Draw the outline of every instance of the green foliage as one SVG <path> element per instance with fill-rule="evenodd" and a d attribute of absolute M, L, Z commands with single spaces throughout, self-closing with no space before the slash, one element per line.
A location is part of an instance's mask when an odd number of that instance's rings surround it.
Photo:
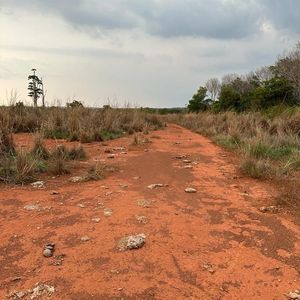
<path fill-rule="evenodd" d="M 103 141 L 116 139 L 123 136 L 122 132 L 114 132 L 106 131 L 102 131 L 101 130 L 100 135 Z"/>
<path fill-rule="evenodd" d="M 52 130 L 50 129 L 45 129 L 43 133 L 45 138 L 58 139 L 68 139 L 70 134 L 69 133 L 67 129 L 57 127 Z"/>
<path fill-rule="evenodd" d="M 219 101 L 215 102 L 213 105 L 213 110 L 218 111 L 224 111 L 229 110 L 238 111 L 242 111 L 241 98 L 240 94 L 231 86 L 230 85 L 226 85 L 221 87 L 221 89 Z"/>
<path fill-rule="evenodd" d="M 66 104 L 67 107 L 72 108 L 76 108 L 83 107 L 83 103 L 82 102 L 77 100 L 73 100 L 72 102 Z"/>
<path fill-rule="evenodd" d="M 204 111 L 208 109 L 209 107 L 208 101 L 206 100 L 207 88 L 205 87 L 200 87 L 195 95 L 194 94 L 192 98 L 189 102 L 188 106 L 188 110 L 191 112 L 195 112 Z"/>
<path fill-rule="evenodd" d="M 212 107 L 214 111 L 218 112 L 231 110 L 232 111 L 240 112 L 248 110 L 261 110 L 280 105 L 281 106 L 292 106 L 298 104 L 298 102 L 294 95 L 293 88 L 285 78 L 276 76 L 268 80 L 264 81 L 261 85 L 248 85 L 239 78 L 234 81 L 233 83 L 221 86 L 221 89 L 219 101 L 215 102 Z"/>

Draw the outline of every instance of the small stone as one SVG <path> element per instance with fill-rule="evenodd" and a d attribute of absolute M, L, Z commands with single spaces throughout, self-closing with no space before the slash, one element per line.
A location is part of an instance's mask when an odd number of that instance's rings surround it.
<path fill-rule="evenodd" d="M 107 153 L 112 153 L 112 150 L 110 149 L 105 149 L 104 152 Z"/>
<path fill-rule="evenodd" d="M 81 241 L 84 242 L 91 240 L 92 239 L 88 236 L 83 236 L 82 238 L 81 236 Z"/>
<path fill-rule="evenodd" d="M 259 210 L 264 213 L 278 213 L 280 210 L 280 208 L 275 206 L 271 206 L 267 207 L 263 206 L 264 207 L 260 207 Z"/>
<path fill-rule="evenodd" d="M 136 216 L 136 218 L 138 222 L 138 223 L 143 224 L 147 224 L 148 222 L 148 221 L 147 217 L 143 216 Z"/>
<path fill-rule="evenodd" d="M 51 195 L 58 195 L 60 193 L 57 191 L 53 191 L 52 190 Z"/>
<path fill-rule="evenodd" d="M 110 154 L 106 156 L 108 157 L 106 158 L 110 159 L 114 159 L 115 158 L 115 154 Z"/>
<path fill-rule="evenodd" d="M 182 168 L 187 169 L 192 169 L 194 167 L 191 165 L 186 165 Z"/>
<path fill-rule="evenodd" d="M 25 291 L 20 291 L 18 292 L 14 292 L 9 295 L 8 298 L 12 298 L 10 299 L 15 300 L 21 299 L 27 296 L 28 292 L 27 291 L 23 292 Z"/>
<path fill-rule="evenodd" d="M 120 187 L 123 188 L 127 188 L 129 186 L 126 184 L 120 184 Z"/>
<path fill-rule="evenodd" d="M 133 176 L 133 180 L 139 180 L 141 178 L 139 176 L 135 176 L 134 178 Z"/>
<path fill-rule="evenodd" d="M 300 300 L 300 291 L 298 290 L 294 290 L 296 291 L 290 292 L 286 295 L 288 299 L 296 300 Z"/>
<path fill-rule="evenodd" d="M 186 160 L 183 160 L 183 162 L 188 164 L 192 163 L 192 161 L 188 159 L 184 159 Z"/>
<path fill-rule="evenodd" d="M 137 205 L 142 207 L 147 208 L 151 207 L 152 202 L 153 201 L 149 200 L 142 199 L 137 201 Z"/>
<path fill-rule="evenodd" d="M 49 257 L 53 256 L 54 251 L 55 247 L 55 244 L 51 243 L 49 243 L 45 245 L 43 253 L 44 257 Z"/>
<path fill-rule="evenodd" d="M 163 187 L 165 185 L 158 183 L 154 184 L 152 184 L 147 186 L 147 188 L 152 189 Z"/>
<path fill-rule="evenodd" d="M 45 284 L 41 284 L 37 283 L 35 287 L 30 291 L 30 299 L 35 299 L 40 297 L 41 296 L 45 295 L 49 297 L 55 292 L 55 288 L 52 286 L 47 285 Z"/>
<path fill-rule="evenodd" d="M 215 273 L 215 269 L 213 267 L 210 263 L 207 263 L 203 265 L 203 268 L 208 271 L 208 272 L 212 274 Z"/>
<path fill-rule="evenodd" d="M 35 188 L 43 188 L 45 184 L 44 181 L 37 181 L 31 184 L 31 186 Z"/>
<path fill-rule="evenodd" d="M 106 207 L 103 211 L 104 216 L 109 217 L 113 214 L 113 211 L 111 209 L 107 208 Z"/>
<path fill-rule="evenodd" d="M 81 176 L 75 176 L 73 177 L 69 180 L 73 183 L 83 182 L 84 180 L 85 179 Z"/>
<path fill-rule="evenodd" d="M 44 258 L 45 257 L 52 257 L 53 255 L 53 254 L 52 250 L 51 250 L 47 248 L 43 251 Z"/>
<path fill-rule="evenodd" d="M 187 193 L 195 193 L 198 191 L 196 189 L 192 188 L 186 188 L 185 191 Z"/>
<path fill-rule="evenodd" d="M 93 217 L 95 218 L 92 218 L 92 221 L 96 223 L 99 223 L 101 219 L 97 217 Z"/>
<path fill-rule="evenodd" d="M 116 151 L 124 151 L 127 149 L 124 147 L 114 147 L 113 150 Z"/>
<path fill-rule="evenodd" d="M 119 152 L 123 155 L 126 155 L 128 153 L 125 151 Z"/>
<path fill-rule="evenodd" d="M 27 204 L 29 205 L 25 205 L 24 208 L 26 210 L 31 211 L 40 210 L 41 208 L 42 207 L 38 204 Z"/>
<path fill-rule="evenodd" d="M 146 235 L 144 234 L 139 234 L 137 235 L 131 235 L 120 239 L 118 245 L 119 250 L 121 251 L 137 249 L 142 248 L 145 243 Z"/>
<path fill-rule="evenodd" d="M 85 208 L 86 206 L 84 204 L 80 203 L 76 205 L 81 208 Z"/>

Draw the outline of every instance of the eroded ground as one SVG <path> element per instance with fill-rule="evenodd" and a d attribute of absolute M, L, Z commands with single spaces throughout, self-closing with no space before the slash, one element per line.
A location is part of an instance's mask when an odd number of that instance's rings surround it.
<path fill-rule="evenodd" d="M 229 155 L 205 138 L 174 125 L 170 125 L 164 130 L 151 133 L 146 137 L 152 142 L 138 146 L 128 146 L 132 141 L 132 137 L 111 141 L 106 147 L 101 143 L 88 144 L 84 146 L 89 155 L 89 162 L 105 159 L 108 163 L 118 166 L 118 170 L 103 180 L 83 183 L 69 183 L 69 178 L 75 174 L 56 178 L 50 178 L 43 189 L 36 189 L 30 186 L 12 187 L 1 185 L 0 198 L 0 299 L 4 298 L 13 291 L 21 291 L 32 288 L 38 281 L 56 287 L 51 299 L 285 299 L 285 294 L 299 288 L 300 255 L 299 228 L 285 212 L 277 214 L 262 213 L 258 210 L 259 206 L 272 204 L 273 190 L 264 183 L 240 177 Z M 146 234 L 146 244 L 141 249 L 121 252 L 117 249 L 119 239 L 127 235 L 140 233 Z M 126 155 L 117 150 L 115 158 L 108 160 L 104 149 L 122 146 L 128 148 Z M 54 257 L 46 258 L 42 256 L 43 246 L 52 241 L 56 246 Z M 19 145 L 26 147 L 30 141 L 27 135 L 16 136 Z M 23 207 L 30 204 L 39 204 L 41 209 L 29 211 Z M 151 189 L 146 186 L 159 182 L 167 186 Z M 189 194 L 184 191 L 188 186 L 197 189 L 197 193 Z M 193 163 L 185 163 L 177 155 L 186 155 Z M 112 212 L 111 216 L 104 216 L 104 211 Z M 54 146 L 54 141 L 47 141 L 49 146 Z M 77 162 L 84 167 L 88 162 Z M 81 237 L 90 237 L 83 242 Z M 191 169 L 185 165 L 193 165 Z"/>

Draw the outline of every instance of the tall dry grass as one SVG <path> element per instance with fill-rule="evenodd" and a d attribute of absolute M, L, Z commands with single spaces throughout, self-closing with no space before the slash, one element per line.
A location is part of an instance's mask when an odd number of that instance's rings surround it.
<path fill-rule="evenodd" d="M 39 108 L 11 106 L 9 107 L 0 107 L 0 120 L 2 119 L 6 122 L 5 127 L 14 132 L 33 132 L 40 131 L 45 137 L 50 138 L 74 140 L 78 140 L 82 142 L 87 142 L 103 140 L 121 136 L 121 134 L 138 132 L 146 130 L 157 129 L 163 125 L 156 115 L 144 112 L 138 109 L 124 108 L 125 109 L 111 108 L 97 109 L 81 107 L 70 108 L 59 107 Z"/>
<path fill-rule="evenodd" d="M 70 172 L 68 161 L 75 160 L 81 160 L 86 158 L 86 154 L 83 147 L 68 149 L 63 146 L 59 146 L 50 153 L 44 145 L 43 138 L 64 139 L 71 141 L 80 141 L 84 143 L 96 141 L 101 141 L 119 137 L 125 134 L 131 134 L 142 131 L 146 132 L 162 127 L 163 123 L 156 115 L 147 113 L 141 110 L 128 108 L 120 109 L 107 107 L 103 109 L 98 109 L 79 107 L 69 107 L 65 108 L 61 107 L 37 108 L 28 107 L 21 105 L 12 105 L 8 107 L 0 107 L 0 181 L 15 183 L 24 183 L 32 181 L 37 177 L 40 172 L 46 172 L 56 175 L 62 175 Z M 26 152 L 16 150 L 14 144 L 11 134 L 19 132 L 27 132 L 36 133 L 33 149 L 30 149 Z"/>
<path fill-rule="evenodd" d="M 175 123 L 196 132 L 209 137 L 223 147 L 237 151 L 240 158 L 240 171 L 254 178 L 265 179 L 271 179 L 280 189 L 285 191 L 285 195 L 281 194 L 279 202 L 293 203 L 300 208 L 300 109 L 285 109 L 274 115 L 261 112 L 236 113 L 232 112 L 216 113 L 205 112 L 197 114 L 185 114 L 169 115 L 163 118 L 165 121 Z"/>

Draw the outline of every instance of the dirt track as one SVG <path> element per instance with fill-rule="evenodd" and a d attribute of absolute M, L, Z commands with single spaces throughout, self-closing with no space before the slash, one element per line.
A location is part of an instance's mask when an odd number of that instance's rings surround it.
<path fill-rule="evenodd" d="M 170 125 L 164 130 L 152 133 L 147 136 L 152 143 L 131 147 L 125 155 L 117 151 L 116 158 L 106 161 L 118 165 L 118 171 L 101 181 L 81 183 L 71 183 L 67 181 L 72 175 L 48 180 L 44 189 L 37 190 L 31 187 L 9 187 L 1 185 L 0 198 L 0 298 L 4 299 L 9 292 L 26 290 L 39 281 L 55 287 L 56 291 L 51 299 L 285 299 L 285 293 L 299 289 L 300 254 L 299 228 L 285 213 L 275 214 L 262 213 L 257 209 L 263 205 L 270 205 L 273 193 L 270 187 L 257 181 L 240 177 L 230 156 L 207 139 L 175 125 Z M 128 147 L 133 137 L 111 141 L 107 147 L 95 142 L 85 146 L 91 160 L 106 158 L 105 149 L 120 146 Z M 118 239 L 134 233 L 144 233 L 147 237 L 143 249 L 121 252 L 117 248 Z M 42 254 L 43 246 L 48 242 L 54 242 L 56 246 L 55 256 L 65 254 L 62 264 L 53 258 L 44 258 Z M 182 159 L 176 159 L 176 155 L 187 155 L 192 161 L 193 169 L 187 169 Z M 38 211 L 26 211 L 24 205 L 39 203 L 42 208 Z M 16 141 L 25 145 L 28 141 L 27 135 L 20 135 Z M 161 183 L 167 186 L 151 190 L 147 186 L 154 183 Z M 187 194 L 184 190 L 188 187 L 197 188 L 197 194 Z M 114 213 L 109 217 L 104 216 L 103 208 L 110 208 Z M 138 200 L 147 200 L 149 207 L 138 206 Z M 147 224 L 140 223 L 136 216 L 147 217 Z M 90 236 L 90 241 L 81 241 L 82 236 Z M 92 221 L 96 216 L 101 219 L 98 224 Z M 53 190 L 59 194 L 52 195 Z"/>

